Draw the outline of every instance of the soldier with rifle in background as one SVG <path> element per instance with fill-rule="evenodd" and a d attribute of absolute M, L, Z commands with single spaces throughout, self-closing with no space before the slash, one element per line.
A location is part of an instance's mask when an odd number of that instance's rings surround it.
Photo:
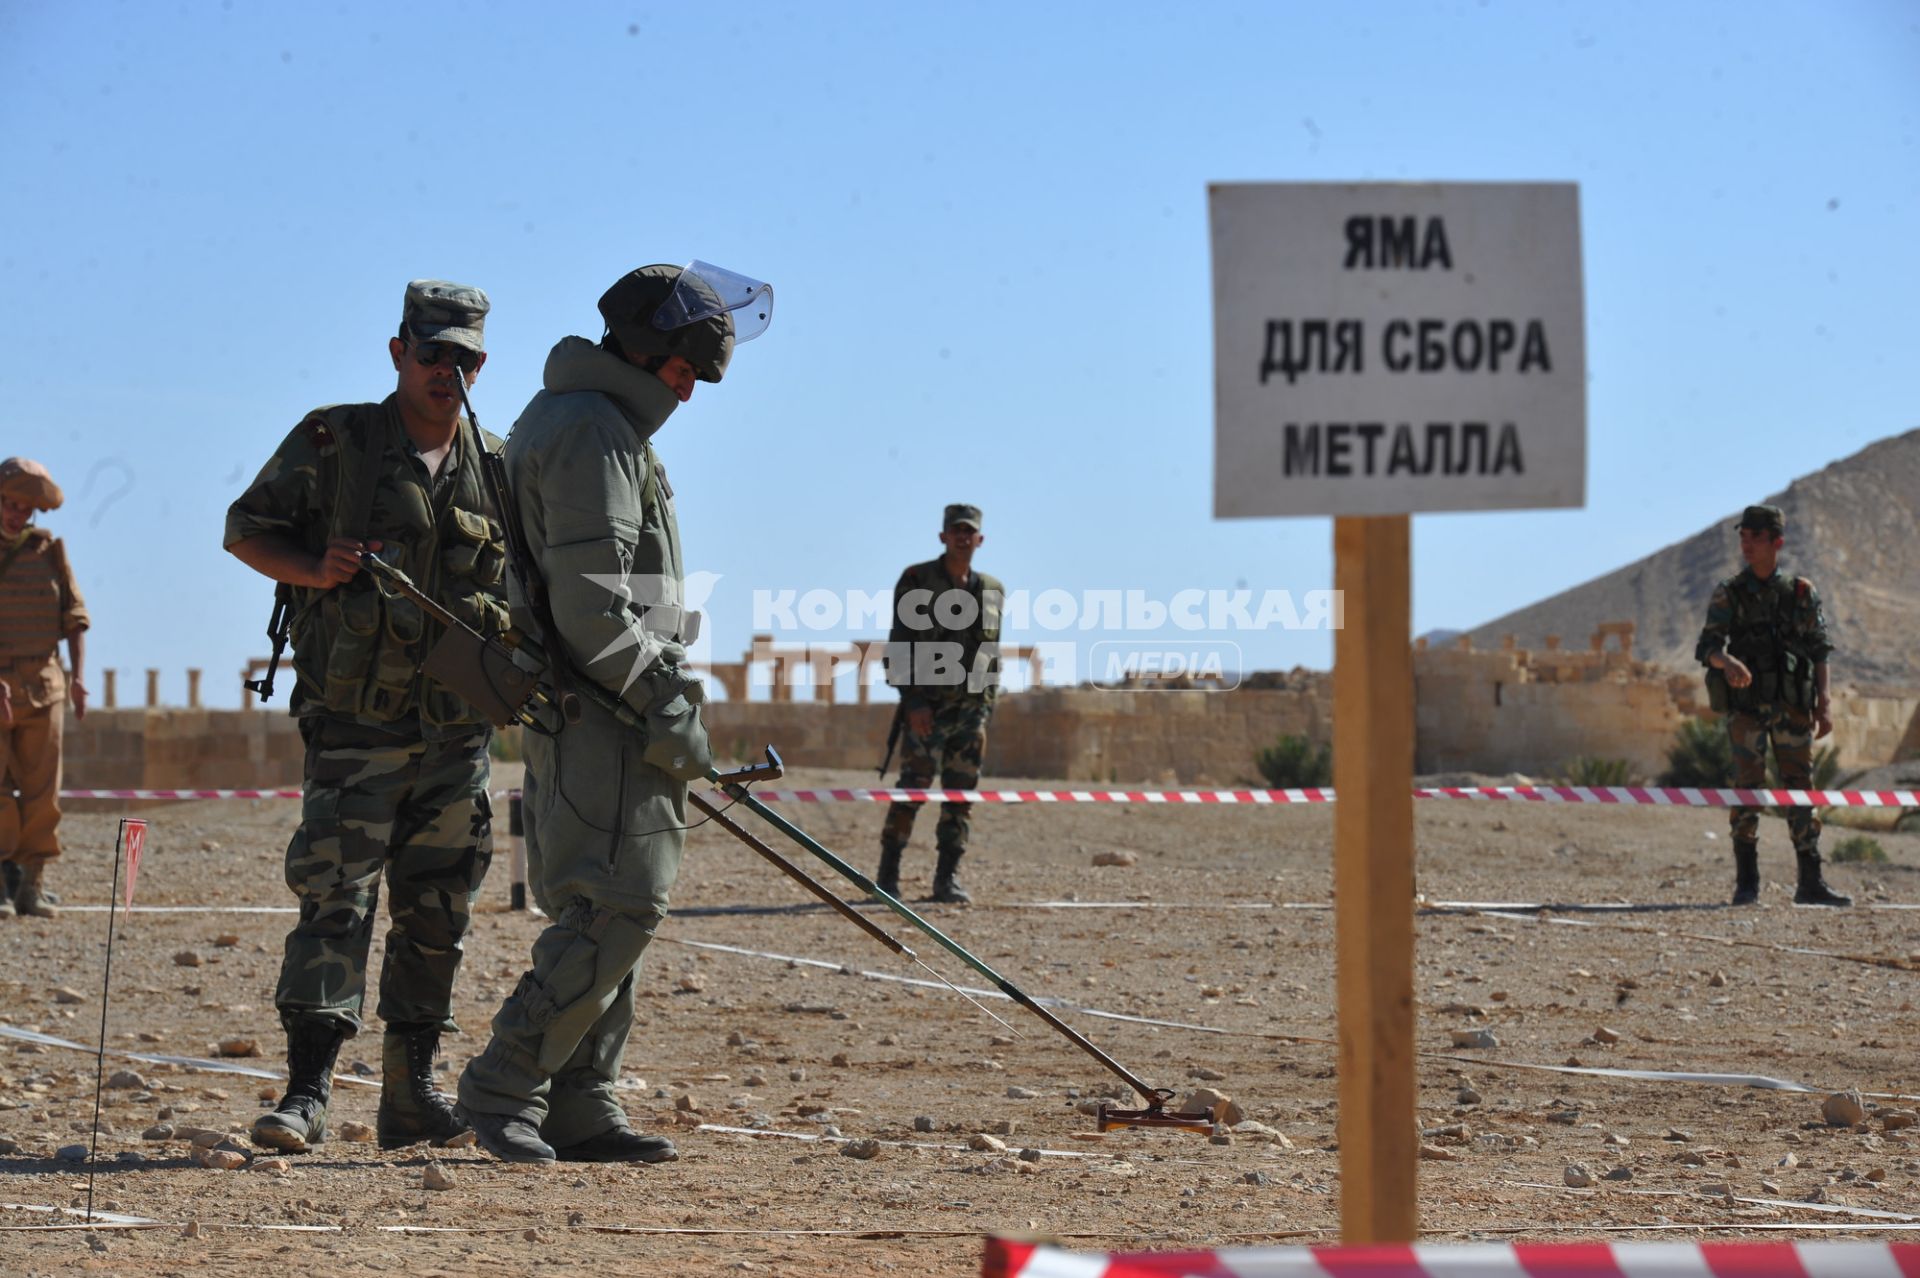
<path fill-rule="evenodd" d="M 972 790 L 978 785 L 987 729 L 999 685 L 998 641 L 1004 588 L 997 579 L 972 569 L 973 556 L 983 541 L 980 508 L 965 503 L 946 506 L 940 538 L 944 554 L 906 569 L 894 588 L 892 622 L 886 654 L 887 677 L 900 696 L 881 770 L 883 776 L 904 723 L 905 747 L 897 788 L 930 788 L 938 771 L 943 789 Z M 971 899 L 955 874 L 970 837 L 970 803 L 943 802 L 935 836 L 937 858 L 931 900 L 966 905 Z M 887 811 L 881 836 L 881 856 L 874 882 L 885 892 L 898 897 L 900 865 L 920 803 L 896 800 Z"/>
<path fill-rule="evenodd" d="M 1832 650 L 1818 594 L 1809 579 L 1782 574 L 1777 563 L 1784 538 L 1784 514 L 1777 506 L 1749 505 L 1736 526 L 1745 569 L 1715 586 L 1695 655 L 1706 666 L 1710 708 L 1726 713 L 1737 787 L 1756 788 L 1766 785 L 1766 751 L 1771 741 L 1783 787 L 1810 789 L 1812 741 L 1832 733 L 1828 659 Z M 1845 907 L 1852 899 L 1831 889 L 1824 880 L 1819 842 L 1821 823 L 1811 807 L 1791 807 L 1786 815 L 1799 871 L 1795 904 Z M 1737 876 L 1732 905 L 1756 904 L 1760 890 L 1757 840 L 1760 809 L 1744 805 L 1728 809 Z"/>

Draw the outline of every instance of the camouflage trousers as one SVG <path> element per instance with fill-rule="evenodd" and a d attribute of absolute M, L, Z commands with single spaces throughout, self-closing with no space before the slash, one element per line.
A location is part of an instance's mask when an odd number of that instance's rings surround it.
<path fill-rule="evenodd" d="M 428 741 L 328 719 L 308 719 L 301 724 L 307 743 L 302 822 L 286 850 L 286 881 L 299 900 L 299 920 L 288 936 L 275 1000 L 285 1027 L 307 1018 L 331 1022 L 351 1037 L 361 1026 L 370 948 L 382 878 L 387 882 L 389 918 L 377 1014 L 389 1027 L 454 1029 L 450 995 L 472 909 L 492 852 L 487 729 L 448 741 Z"/>
<path fill-rule="evenodd" d="M 968 698 L 935 705 L 931 735 L 923 738 L 903 727 L 903 760 L 896 787 L 906 789 L 931 788 L 937 771 L 942 789 L 972 789 L 977 788 L 992 705 L 983 698 Z M 970 802 L 943 802 L 935 836 L 937 850 L 965 851 L 970 835 Z M 920 803 L 897 801 L 889 806 L 881 835 L 882 851 L 902 851 L 909 842 Z"/>
<path fill-rule="evenodd" d="M 1813 723 L 1809 712 L 1781 707 L 1763 707 L 1757 710 L 1729 712 L 1726 719 L 1732 750 L 1735 787 L 1757 788 L 1766 786 L 1766 754 L 1770 739 L 1783 788 L 1804 789 L 1811 786 Z M 1817 852 L 1821 823 L 1812 808 L 1797 807 L 1788 809 L 1787 820 L 1795 852 Z M 1734 807 L 1729 810 L 1730 835 L 1735 843 L 1757 844 L 1760 807 Z"/>

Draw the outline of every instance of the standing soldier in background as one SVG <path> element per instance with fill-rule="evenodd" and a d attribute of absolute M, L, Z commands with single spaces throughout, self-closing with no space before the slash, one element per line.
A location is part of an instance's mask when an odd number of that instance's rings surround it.
<path fill-rule="evenodd" d="M 887 679 L 901 695 L 888 752 L 904 720 L 906 738 L 897 788 L 928 788 L 938 770 L 942 788 L 970 790 L 977 787 L 989 720 L 999 684 L 998 640 L 1004 588 L 996 578 L 972 570 L 973 555 L 983 542 L 980 508 L 970 505 L 947 505 L 939 539 L 945 548 L 943 556 L 907 568 L 894 588 L 892 622 L 886 656 Z M 944 801 L 935 833 L 937 860 L 931 900 L 966 905 L 971 898 L 955 877 L 970 835 L 970 803 Z M 883 891 L 898 897 L 901 856 L 909 842 L 919 803 L 895 801 L 885 815 L 876 883 Z"/>
<path fill-rule="evenodd" d="M 484 1149 L 509 1162 L 664 1162 L 678 1157 L 671 1139 L 634 1132 L 614 1090 L 633 1022 L 634 973 L 668 909 L 685 842 L 687 783 L 708 773 L 712 759 L 700 715 L 703 687 L 686 669 L 686 647 L 697 639 L 698 615 L 685 611 L 683 561 L 672 487 L 651 440 L 700 382 L 720 383 L 736 343 L 757 336 L 770 322 L 771 289 L 758 282 L 695 260 L 687 266 L 649 265 L 622 276 L 599 300 L 603 338 L 564 337 L 549 353 L 543 383 L 511 431 L 505 461 L 527 562 L 515 563 L 515 608 L 550 657 L 559 698 L 578 697 L 578 717 L 551 735 L 528 735 L 523 808 L 531 885 L 550 922 L 533 944 L 531 966 L 492 1020 L 492 1042 L 467 1064 L 458 1084 L 459 1104 Z M 599 700 L 566 692 L 586 680 L 646 719 L 645 735 L 628 729 Z"/>
<path fill-rule="evenodd" d="M 441 1032 L 454 1030 L 450 994 L 474 900 L 491 857 L 488 745 L 492 730 L 477 711 L 419 669 L 441 629 L 407 599 L 382 595 L 359 560 L 363 549 L 393 563 L 463 620 L 487 635 L 506 629 L 503 532 L 486 494 L 478 450 L 499 445 L 462 417 L 458 376 L 470 383 L 483 364 L 484 292 L 444 281 L 415 280 L 406 289 L 400 334 L 387 343 L 398 386 L 385 401 L 315 409 L 294 429 L 228 513 L 223 544 L 252 569 L 293 588 L 294 689 L 290 701 L 307 747 L 301 824 L 286 850 L 286 878 L 301 907 L 288 938 L 275 1001 L 288 1038 L 289 1085 L 283 1100 L 252 1129 L 256 1144 L 302 1152 L 325 1137 L 333 1067 L 341 1042 L 361 1029 L 367 965 L 382 876 L 386 880 L 390 914 L 377 1013 L 386 1026 L 377 1138 L 384 1149 L 425 1141 L 441 1147 L 468 1134 L 448 1100 L 433 1088 L 432 1067 Z"/>
<path fill-rule="evenodd" d="M 65 700 L 71 699 L 76 719 L 85 716 L 87 693 L 83 682 L 84 634 L 90 622 L 60 539 L 30 524 L 35 512 L 57 510 L 64 497 L 43 465 L 17 456 L 0 463 L 0 857 L 6 861 L 5 891 L 0 896 L 0 916 L 18 914 L 50 918 L 56 914 L 44 882 L 47 864 L 61 854 L 58 827 Z M 63 671 L 56 651 L 63 637 L 68 645 L 70 671 Z"/>
<path fill-rule="evenodd" d="M 1738 788 L 1764 787 L 1766 753 L 1770 739 L 1784 788 L 1811 788 L 1811 742 L 1832 732 L 1828 658 L 1832 650 L 1817 592 L 1806 577 L 1790 577 L 1776 570 L 1784 537 L 1784 514 L 1777 506 L 1749 505 L 1736 526 L 1745 569 L 1716 585 L 1695 655 L 1705 666 L 1711 708 L 1725 713 Z M 1798 867 L 1796 905 L 1849 906 L 1852 900 L 1824 883 L 1819 845 L 1821 822 L 1810 807 L 1792 807 L 1787 818 Z M 1730 823 L 1736 866 L 1735 906 L 1757 903 L 1760 887 L 1757 847 L 1759 808 L 1730 808 Z"/>

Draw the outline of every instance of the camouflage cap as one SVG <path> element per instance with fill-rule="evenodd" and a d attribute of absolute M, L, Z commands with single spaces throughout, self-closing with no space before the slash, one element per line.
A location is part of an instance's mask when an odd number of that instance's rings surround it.
<path fill-rule="evenodd" d="M 416 340 L 448 343 L 476 351 L 484 351 L 483 337 L 484 321 L 491 304 L 484 290 L 440 280 L 418 279 L 410 282 L 406 288 L 403 311 L 403 325 Z"/>
<path fill-rule="evenodd" d="M 0 462 L 0 494 L 44 512 L 59 509 L 64 500 L 62 491 L 54 482 L 45 466 L 35 461 L 20 457 L 12 457 Z"/>
<path fill-rule="evenodd" d="M 980 530 L 982 513 L 979 507 L 968 504 L 950 504 L 945 507 L 943 524 L 943 528 L 951 528 L 957 526 L 968 526 L 976 531 Z"/>
<path fill-rule="evenodd" d="M 1736 529 L 1750 529 L 1784 535 L 1784 514 L 1779 507 L 1768 505 L 1749 505 L 1745 509 L 1739 522 L 1735 525 Z"/>

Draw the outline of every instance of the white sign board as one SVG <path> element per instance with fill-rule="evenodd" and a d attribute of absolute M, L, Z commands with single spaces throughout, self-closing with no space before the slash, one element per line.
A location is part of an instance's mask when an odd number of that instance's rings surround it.
<path fill-rule="evenodd" d="M 1425 511 L 1582 506 L 1585 494 L 1586 381 L 1578 190 L 1575 184 L 1259 184 L 1214 184 L 1210 189 L 1215 317 L 1215 517 L 1402 514 Z"/>

